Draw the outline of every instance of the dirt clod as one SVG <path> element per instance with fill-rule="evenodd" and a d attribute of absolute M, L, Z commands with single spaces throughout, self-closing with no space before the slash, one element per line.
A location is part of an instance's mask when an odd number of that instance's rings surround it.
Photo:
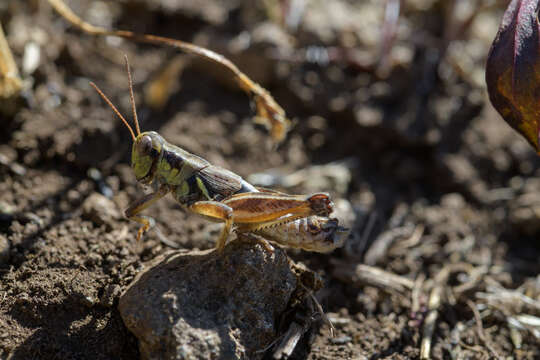
<path fill-rule="evenodd" d="M 114 202 L 106 197 L 98 193 L 92 193 L 84 202 L 82 206 L 83 212 L 83 216 L 89 220 L 93 221 L 97 226 L 103 225 L 107 225 L 111 228 L 113 222 L 121 218 L 121 216 Z"/>
<path fill-rule="evenodd" d="M 179 359 L 206 359 L 210 357 L 217 359 L 255 359 L 263 357 L 257 351 L 266 348 L 274 339 L 276 331 L 276 321 L 284 311 L 296 286 L 296 276 L 291 270 L 285 253 L 277 247 L 272 254 L 261 245 L 242 241 L 232 241 L 220 255 L 215 251 L 198 251 L 171 253 L 159 259 L 154 266 L 137 277 L 120 299 L 119 309 L 125 324 L 138 338 L 141 353 L 144 359 Z"/>

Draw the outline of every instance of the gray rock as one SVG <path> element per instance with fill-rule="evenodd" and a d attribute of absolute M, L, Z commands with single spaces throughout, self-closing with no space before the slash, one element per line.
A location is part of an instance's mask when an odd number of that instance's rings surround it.
<path fill-rule="evenodd" d="M 174 252 L 154 261 L 155 265 L 143 273 L 139 274 L 119 300 L 119 309 L 124 322 L 130 331 L 138 338 L 142 359 L 260 359 L 263 355 L 262 351 L 276 338 L 276 320 L 280 318 L 297 286 L 297 277 L 291 269 L 285 252 L 278 248 L 271 252 L 259 243 L 236 240 L 228 243 L 221 256 L 215 251 Z"/>

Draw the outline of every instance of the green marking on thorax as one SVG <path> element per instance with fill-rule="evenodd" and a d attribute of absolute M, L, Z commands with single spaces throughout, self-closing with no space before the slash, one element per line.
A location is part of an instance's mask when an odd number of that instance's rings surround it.
<path fill-rule="evenodd" d="M 177 186 L 176 193 L 177 197 L 181 198 L 186 196 L 189 194 L 190 190 L 189 185 L 187 182 L 188 181 L 184 181 L 178 188 Z"/>
<path fill-rule="evenodd" d="M 211 200 L 207 189 L 200 177 L 196 176 L 197 185 L 202 192 L 205 197 L 209 200 Z"/>

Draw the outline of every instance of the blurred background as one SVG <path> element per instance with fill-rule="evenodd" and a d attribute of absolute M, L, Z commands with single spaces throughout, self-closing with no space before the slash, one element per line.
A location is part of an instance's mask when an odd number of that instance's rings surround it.
<path fill-rule="evenodd" d="M 131 144 L 129 133 L 89 85 L 93 80 L 129 119 L 131 111 L 123 55 L 127 53 L 133 72 L 135 96 L 142 130 L 156 130 L 172 143 L 259 184 L 292 193 L 330 192 L 352 230 L 345 247 L 327 255 L 290 251 L 291 257 L 320 272 L 326 283 L 318 298 L 337 325 L 337 338 L 331 339 L 326 328 L 314 331 L 310 342 L 305 339 L 294 354 L 297 359 L 418 358 L 429 293 L 446 270 L 445 289 L 470 284 L 458 297 L 446 296 L 440 309 L 431 352 L 435 358 L 480 358 L 494 355 L 475 331 L 475 319 L 467 301 L 477 304 L 491 343 L 499 355 L 525 359 L 540 358 L 538 327 L 513 324 L 508 318 L 528 309 L 511 310 L 502 305 L 495 306 L 489 296 L 501 288 L 540 302 L 540 160 L 529 145 L 504 122 L 487 100 L 484 63 L 508 1 L 482 0 L 259 0 L 210 0 L 66 1 L 73 11 L 91 24 L 190 41 L 225 55 L 252 79 L 268 89 L 295 124 L 284 142 L 275 150 L 264 127 L 254 124 L 250 100 L 219 67 L 169 48 L 139 44 L 116 38 L 93 37 L 70 26 L 44 1 L 1 1 L 0 22 L 20 75 L 18 91 L 0 98 L 0 269 L 0 355 L 87 358 L 132 358 L 137 355 L 135 338 L 125 329 L 114 305 L 121 291 L 130 283 L 142 263 L 169 249 L 152 231 L 146 237 L 142 254 L 136 252 L 134 237 L 136 226 L 121 217 L 128 203 L 142 194 L 129 167 Z M 162 233 L 181 248 L 212 248 L 220 228 L 182 210 L 171 198 L 154 205 L 152 212 Z M 409 295 L 386 292 L 356 278 L 357 264 L 375 266 L 424 285 L 424 294 L 411 303 Z M 540 308 L 533 307 L 527 314 L 540 316 Z"/>

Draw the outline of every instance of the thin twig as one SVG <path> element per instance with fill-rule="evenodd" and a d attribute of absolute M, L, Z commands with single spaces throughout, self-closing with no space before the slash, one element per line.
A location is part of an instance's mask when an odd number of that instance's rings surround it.
<path fill-rule="evenodd" d="M 429 311 L 424 324 L 421 345 L 421 351 L 420 358 L 429 360 L 432 346 L 432 341 L 435 328 L 439 313 L 438 312 L 442 301 L 442 297 L 445 292 L 450 274 L 459 271 L 463 271 L 470 272 L 472 265 L 464 263 L 458 263 L 456 264 L 450 264 L 443 267 L 435 277 L 434 281 L 434 285 L 431 291 L 428 303 L 428 307 Z"/>
<path fill-rule="evenodd" d="M 473 269 L 469 274 L 469 279 L 467 282 L 457 286 L 453 288 L 453 291 L 459 298 L 462 294 L 471 290 L 481 283 L 482 276 L 486 274 L 488 270 L 487 267 L 478 267 Z"/>
<path fill-rule="evenodd" d="M 291 125 L 290 121 L 286 116 L 285 112 L 281 106 L 275 101 L 268 91 L 253 81 L 228 59 L 221 55 L 211 50 L 183 41 L 152 35 L 143 35 L 123 30 L 110 30 L 97 26 L 91 25 L 80 18 L 65 4 L 63 0 L 47 0 L 50 4 L 57 12 L 74 26 L 89 34 L 97 36 L 114 36 L 128 39 L 133 41 L 153 44 L 158 45 L 167 45 L 198 56 L 208 60 L 228 71 L 232 74 L 242 90 L 248 94 L 255 104 L 257 111 L 256 121 L 260 122 L 266 126 L 270 131 L 273 140 L 277 143 L 283 141 Z"/>
<path fill-rule="evenodd" d="M 510 309 L 519 309 L 517 310 L 525 309 L 534 314 L 540 314 L 540 302 L 517 291 L 507 289 L 497 286 L 487 286 L 487 292 L 485 293 L 480 292 L 476 293 L 476 297 L 486 301 L 490 306 L 494 306 L 497 304 L 501 304 Z"/>
<path fill-rule="evenodd" d="M 494 357 L 498 359 L 502 359 L 492 346 L 491 341 L 488 340 L 484 331 L 480 314 L 477 309 L 475 304 L 470 300 L 467 300 L 467 304 L 471 309 L 474 315 L 476 323 L 477 331 L 479 337 L 484 344 L 493 355 Z"/>
<path fill-rule="evenodd" d="M 411 294 L 411 313 L 415 314 L 419 312 L 420 308 L 420 297 L 422 293 L 422 287 L 424 283 L 425 279 L 425 275 L 423 274 L 419 274 L 421 275 L 418 275 L 414 282 L 414 285 Z"/>
<path fill-rule="evenodd" d="M 366 253 L 364 258 L 364 262 L 369 265 L 373 265 L 377 264 L 380 260 L 386 256 L 387 250 L 392 244 L 396 239 L 403 237 L 410 237 L 414 231 L 413 227 L 409 226 L 404 226 L 402 227 L 394 228 L 384 232 L 378 236 Z"/>
<path fill-rule="evenodd" d="M 429 359 L 431 351 L 433 334 L 434 334 L 436 324 L 438 317 L 438 312 L 441 302 L 441 297 L 443 290 L 443 286 L 446 282 L 446 277 L 444 280 L 444 284 L 441 282 L 436 283 L 434 287 L 431 292 L 428 304 L 429 311 L 424 323 L 421 344 L 421 348 L 420 359 Z"/>
<path fill-rule="evenodd" d="M 403 254 L 406 249 L 414 247 L 419 243 L 422 238 L 425 229 L 424 225 L 417 225 L 412 233 L 409 238 L 405 240 L 398 243 L 391 248 L 389 252 L 390 255 L 399 254 Z"/>
<path fill-rule="evenodd" d="M 367 242 L 368 239 L 375 224 L 375 222 L 377 218 L 377 214 L 376 212 L 372 212 L 369 216 L 368 221 L 365 227 L 359 242 L 356 250 L 356 254 L 361 254 L 364 250 L 366 246 Z"/>
<path fill-rule="evenodd" d="M 273 354 L 273 358 L 277 360 L 287 358 L 291 355 L 295 348 L 298 342 L 302 336 L 309 328 L 310 324 L 306 322 L 303 326 L 295 322 L 292 322 L 289 328 L 283 337 L 283 339 Z"/>
<path fill-rule="evenodd" d="M 309 291 L 308 293 L 312 300 L 324 323 L 325 323 L 329 326 L 330 332 L 331 337 L 334 338 L 335 336 L 336 331 L 334 326 L 330 319 L 326 314 L 323 309 L 321 304 L 320 303 L 316 298 L 313 293 L 313 291 Z M 300 284 L 301 286 L 305 287 L 304 285 Z"/>
<path fill-rule="evenodd" d="M 336 260 L 331 260 L 336 266 L 333 273 L 334 276 L 342 281 L 351 282 L 357 285 L 367 285 L 376 287 L 391 294 L 396 293 L 403 295 L 408 293 L 414 286 L 414 281 L 410 279 L 394 274 L 378 268 L 362 264 L 360 264 L 353 268 L 346 263 L 341 263 Z"/>

